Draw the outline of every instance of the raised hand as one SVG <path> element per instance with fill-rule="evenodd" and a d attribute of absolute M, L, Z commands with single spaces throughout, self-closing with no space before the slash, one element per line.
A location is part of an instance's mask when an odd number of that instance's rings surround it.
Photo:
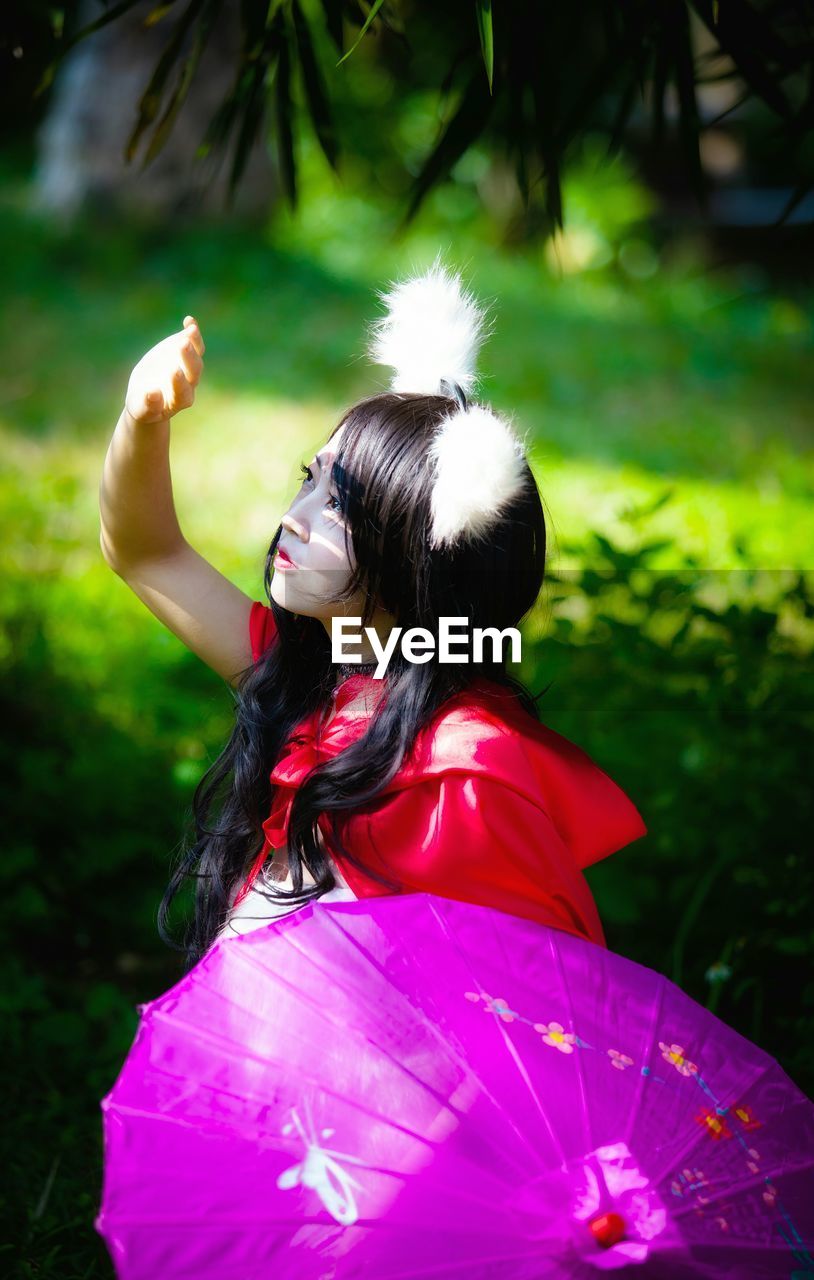
<path fill-rule="evenodd" d="M 125 399 L 125 409 L 134 422 L 149 424 L 170 418 L 194 403 L 196 387 L 201 377 L 205 346 L 198 324 L 192 316 L 185 316 L 183 329 L 160 341 L 141 358 L 131 373 Z"/>

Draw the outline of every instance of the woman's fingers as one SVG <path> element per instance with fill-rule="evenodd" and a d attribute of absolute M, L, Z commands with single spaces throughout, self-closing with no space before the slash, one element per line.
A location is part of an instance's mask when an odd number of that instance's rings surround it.
<path fill-rule="evenodd" d="M 198 325 L 194 318 L 187 315 L 184 319 L 184 328 L 186 335 L 192 342 L 198 355 L 202 357 L 205 352 L 205 345 Z"/>
<path fill-rule="evenodd" d="M 132 401 L 134 416 L 145 421 L 154 421 L 161 417 L 171 417 L 194 403 L 196 387 L 200 379 L 203 366 L 202 352 L 203 341 L 195 319 L 189 316 L 185 318 L 185 328 L 181 333 L 171 334 L 146 353 L 133 370 L 128 388 L 128 401 Z"/>
<path fill-rule="evenodd" d="M 168 403 L 165 393 L 157 389 L 152 389 L 142 393 L 142 400 L 140 404 L 137 396 L 131 401 L 129 394 L 125 406 L 134 418 L 138 421 L 152 422 L 166 415 L 168 411 Z"/>
<path fill-rule="evenodd" d="M 194 385 L 198 382 L 203 366 L 202 358 L 192 343 L 184 341 L 181 345 L 180 356 L 184 372 L 189 382 Z"/>
<path fill-rule="evenodd" d="M 178 366 L 178 369 L 174 369 L 172 378 L 173 390 L 173 397 L 179 408 L 187 408 L 195 398 L 195 388 L 187 377 L 186 372 Z"/>

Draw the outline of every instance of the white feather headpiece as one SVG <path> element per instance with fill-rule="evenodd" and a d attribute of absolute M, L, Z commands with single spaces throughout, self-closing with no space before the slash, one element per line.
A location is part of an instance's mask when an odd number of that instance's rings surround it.
<path fill-rule="evenodd" d="M 485 328 L 486 314 L 463 286 L 460 277 L 444 268 L 438 256 L 430 270 L 377 292 L 388 312 L 371 323 L 368 349 L 370 360 L 393 368 L 390 391 L 453 396 L 460 407 L 441 420 L 427 460 L 436 469 L 432 500 L 431 545 L 451 545 L 464 537 L 476 539 L 485 536 L 523 484 L 526 472 L 525 450 L 509 423 L 487 406 L 466 403 L 476 378 L 475 360 L 479 347 L 491 330 Z"/>

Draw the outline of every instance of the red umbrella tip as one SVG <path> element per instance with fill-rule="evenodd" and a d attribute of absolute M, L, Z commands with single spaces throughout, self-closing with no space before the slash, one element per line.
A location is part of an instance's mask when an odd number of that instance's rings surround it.
<path fill-rule="evenodd" d="M 604 1248 L 609 1248 L 621 1242 L 626 1236 L 626 1228 L 624 1218 L 616 1212 L 609 1212 L 597 1215 L 589 1221 L 588 1226 L 597 1244 Z"/>

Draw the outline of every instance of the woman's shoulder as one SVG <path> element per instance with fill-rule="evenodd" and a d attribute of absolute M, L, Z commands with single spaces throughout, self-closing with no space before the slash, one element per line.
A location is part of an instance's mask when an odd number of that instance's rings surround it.
<path fill-rule="evenodd" d="M 580 750 L 556 733 L 540 723 L 523 705 L 518 695 L 513 689 L 479 677 L 464 690 L 448 699 L 417 737 L 414 756 L 427 767 L 473 767 L 477 772 L 500 768 L 513 777 L 522 777 L 537 746 L 541 743 Z"/>
<path fill-rule="evenodd" d="M 580 865 L 585 866 L 603 856 L 606 849 L 617 848 L 648 832 L 642 816 L 626 793 L 581 746 L 534 718 L 511 689 L 486 680 L 480 680 L 446 702 L 432 722 L 418 735 L 408 768 L 412 780 L 455 774 L 474 780 L 475 791 L 479 779 L 498 784 L 506 790 L 507 802 L 513 793 L 532 803 L 550 817 L 574 851 Z"/>

